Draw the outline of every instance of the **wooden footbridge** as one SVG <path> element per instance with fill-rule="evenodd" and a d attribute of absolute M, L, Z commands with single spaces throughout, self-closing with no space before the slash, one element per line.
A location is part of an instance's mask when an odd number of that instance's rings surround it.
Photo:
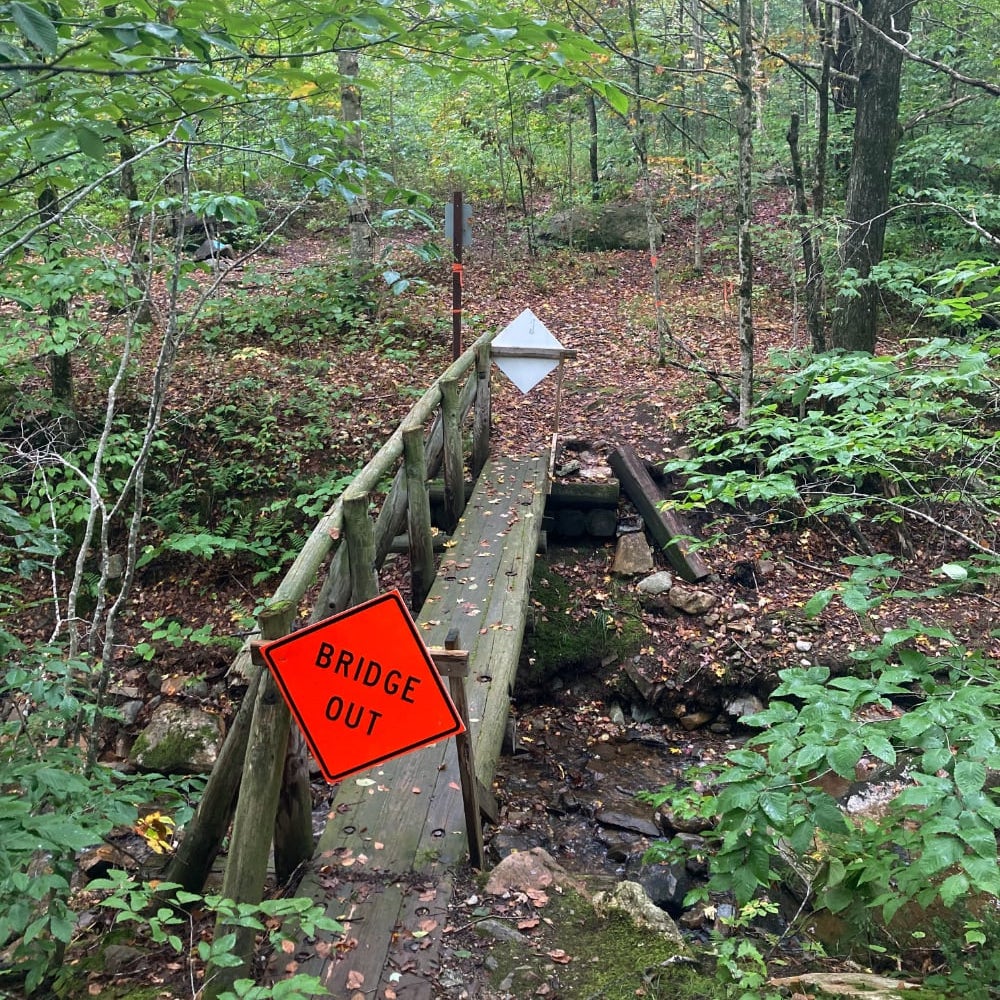
<path fill-rule="evenodd" d="M 260 618 L 263 639 L 279 639 L 306 621 L 318 621 L 379 594 L 379 572 L 395 542 L 404 534 L 408 545 L 411 599 L 418 633 L 431 650 L 455 649 L 468 669 L 455 703 L 467 702 L 469 741 L 443 741 L 341 781 L 332 800 L 327 827 L 315 846 L 311 828 L 311 798 L 305 749 L 272 679 L 248 643 L 233 667 L 247 678 L 248 689 L 196 815 L 165 877 L 199 892 L 231 822 L 232 828 L 222 894 L 238 901 L 259 902 L 264 891 L 272 842 L 274 872 L 281 883 L 301 876 L 297 892 L 321 902 L 344 930 L 307 943 L 295 957 L 299 972 L 318 975 L 332 996 L 430 1000 L 454 870 L 465 863 L 482 866 L 479 810 L 493 809 L 489 793 L 504 733 L 526 617 L 530 584 L 550 476 L 549 451 L 519 458 L 490 457 L 491 393 L 490 333 L 480 338 L 433 384 L 316 527 Z M 236 932 L 242 968 L 210 968 L 206 996 L 214 996 L 251 970 L 252 932 Z M 443 480 L 443 523 L 450 536 L 439 562 L 434 552 L 429 484 L 439 474 Z M 392 486 L 372 519 L 373 494 L 392 476 Z"/>

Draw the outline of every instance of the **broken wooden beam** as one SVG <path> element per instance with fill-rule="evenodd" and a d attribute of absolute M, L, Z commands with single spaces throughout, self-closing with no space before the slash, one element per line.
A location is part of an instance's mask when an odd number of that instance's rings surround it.
<path fill-rule="evenodd" d="M 711 571 L 698 554 L 691 550 L 689 540 L 693 534 L 681 517 L 663 506 L 663 497 L 646 468 L 645 464 L 632 447 L 623 444 L 609 456 L 609 463 L 624 491 L 634 503 L 655 543 L 665 552 L 671 565 L 682 578 L 689 582 L 697 582 L 709 576 Z"/>

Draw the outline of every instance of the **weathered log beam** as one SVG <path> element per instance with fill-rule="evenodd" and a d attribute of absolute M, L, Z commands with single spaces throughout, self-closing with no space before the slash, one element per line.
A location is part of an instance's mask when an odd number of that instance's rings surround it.
<path fill-rule="evenodd" d="M 600 481 L 574 480 L 561 480 L 557 478 L 552 483 L 547 502 L 547 509 L 558 507 L 567 507 L 577 509 L 584 509 L 606 507 L 616 509 L 620 494 L 620 483 L 615 479 Z"/>
<path fill-rule="evenodd" d="M 642 517 L 646 527 L 656 544 L 664 550 L 673 568 L 688 582 L 697 582 L 710 575 L 710 570 L 697 553 L 692 551 L 687 540 L 692 536 L 691 530 L 677 514 L 662 507 L 663 497 L 638 454 L 631 447 L 622 445 L 609 456 L 609 464 L 621 483 L 622 488 L 635 505 Z"/>

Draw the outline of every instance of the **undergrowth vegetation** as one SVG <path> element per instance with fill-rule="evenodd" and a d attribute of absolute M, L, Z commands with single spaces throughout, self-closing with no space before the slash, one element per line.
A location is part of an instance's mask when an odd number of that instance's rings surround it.
<path fill-rule="evenodd" d="M 836 602 L 854 615 L 857 634 L 848 674 L 835 676 L 822 664 L 782 669 L 767 708 L 742 719 L 752 735 L 719 766 L 696 768 L 687 778 L 702 794 L 667 787 L 644 798 L 702 815 L 710 831 L 710 879 L 704 900 L 730 900 L 745 913 L 767 898 L 794 898 L 798 911 L 789 933 L 801 933 L 817 908 L 835 914 L 845 922 L 844 946 L 861 951 L 868 963 L 907 962 L 917 954 L 946 955 L 952 966 L 936 983 L 992 996 L 986 958 L 995 940 L 994 912 L 1000 901 L 997 837 L 1000 821 L 995 775 L 1000 771 L 1000 718 L 995 695 L 1000 678 L 997 662 L 985 651 L 991 636 L 962 639 L 936 611 L 936 602 L 960 594 L 971 601 L 991 590 L 1000 565 L 995 533 L 1000 506 L 1000 465 L 997 461 L 998 370 L 995 346 L 987 342 L 931 341 L 912 345 L 892 356 L 833 354 L 803 359 L 780 358 L 748 430 L 726 429 L 717 405 L 694 413 L 693 457 L 668 466 L 682 481 L 675 503 L 682 509 L 714 510 L 720 530 L 735 519 L 822 525 L 852 548 L 841 580 L 815 594 L 802 610 L 814 617 Z M 735 996 L 760 996 L 766 980 L 760 950 L 721 943 Z M 847 807 L 847 795 L 867 782 L 900 786 L 878 812 L 855 815 Z M 678 841 L 656 845 L 653 857 L 673 857 L 685 847 Z M 891 602 L 901 623 L 890 627 L 878 612 Z M 920 571 L 926 582 L 909 586 Z"/>
<path fill-rule="evenodd" d="M 60 971 L 67 947 L 79 932 L 73 905 L 80 854 L 123 832 L 142 829 L 145 815 L 170 816 L 171 828 L 185 824 L 201 791 L 202 779 L 133 773 L 104 755 L 107 738 L 123 721 L 108 697 L 108 658 L 118 664 L 116 649 L 102 657 L 99 643 L 65 642 L 61 590 L 73 576 L 76 552 L 87 551 L 73 596 L 76 614 L 91 616 L 114 603 L 120 584 L 132 493 L 139 489 L 142 527 L 135 540 L 134 569 L 143 580 L 197 580 L 209 595 L 211 574 L 234 573 L 255 588 L 275 576 L 300 548 L 304 537 L 386 435 L 383 412 L 362 401 L 363 389 L 348 382 L 331 385 L 331 365 L 361 351 L 398 364 L 413 358 L 424 347 L 422 336 L 390 308 L 395 302 L 340 267 L 297 269 L 288 282 L 252 298 L 238 288 L 213 299 L 200 323 L 195 364 L 210 366 L 172 406 L 169 418 L 147 437 L 147 390 L 137 377 L 122 382 L 111 419 L 86 404 L 61 425 L 46 410 L 48 400 L 32 386 L 5 382 L 0 432 L 21 443 L 4 451 L 0 467 L 0 651 L 5 660 L 0 686 L 0 992 L 13 984 L 32 991 L 76 989 L 61 982 L 75 970 Z M 151 946 L 168 946 L 189 960 L 194 971 L 226 965 L 228 938 L 193 943 L 192 907 L 261 933 L 293 918 L 298 928 L 333 925 L 291 899 L 235 910 L 224 899 L 186 895 L 163 902 L 165 886 L 143 887 L 128 878 L 93 884 Z M 130 663 L 147 663 L 184 647 L 217 645 L 232 653 L 234 639 L 213 629 L 164 615 L 133 625 Z M 231 995 L 303 997 L 318 992 L 317 982 L 298 977 L 271 989 L 241 979 Z M 12 627 L 24 617 L 53 622 L 49 641 L 32 641 Z M 389 410 L 409 407 L 408 384 L 400 379 L 397 397 L 382 401 Z M 144 450 L 153 458 L 138 484 L 132 472 Z M 100 372 L 104 347 L 96 343 L 86 361 Z M 99 551 L 87 550 L 96 529 L 102 535 Z M 103 528 L 94 529 L 93 510 L 101 511 Z"/>

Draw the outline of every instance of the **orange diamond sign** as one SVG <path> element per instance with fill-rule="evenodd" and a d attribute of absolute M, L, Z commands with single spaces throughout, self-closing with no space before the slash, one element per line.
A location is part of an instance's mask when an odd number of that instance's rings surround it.
<path fill-rule="evenodd" d="M 463 723 L 398 591 L 392 591 L 260 647 L 261 651 L 327 782 L 335 783 L 352 774 L 464 731 Z"/>

